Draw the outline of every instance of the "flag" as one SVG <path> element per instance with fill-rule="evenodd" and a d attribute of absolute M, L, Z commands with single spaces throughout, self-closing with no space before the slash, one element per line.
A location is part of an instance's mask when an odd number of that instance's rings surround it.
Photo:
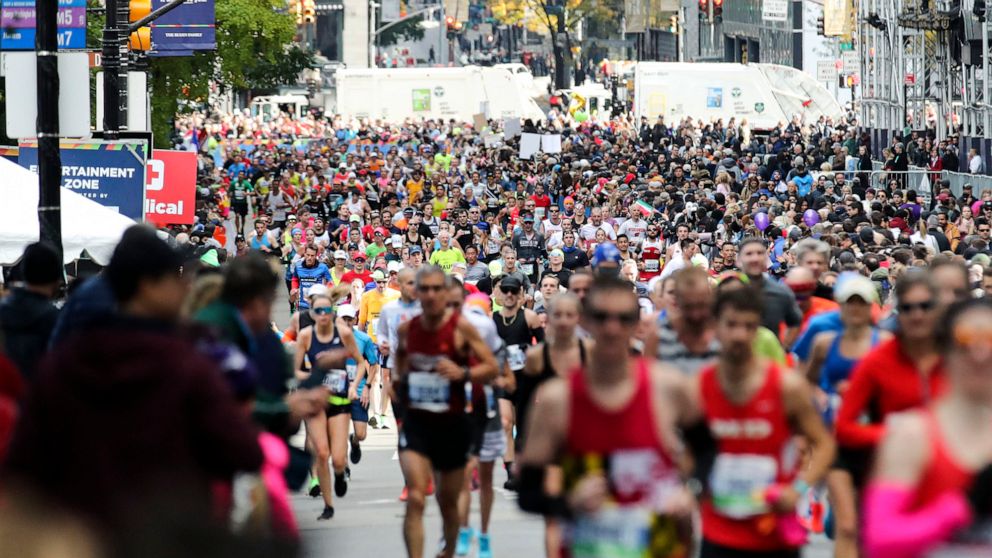
<path fill-rule="evenodd" d="M 642 200 L 639 200 L 635 202 L 634 206 L 646 216 L 649 216 L 653 213 L 657 211 L 656 209 L 646 202 Z"/>
<path fill-rule="evenodd" d="M 809 100 L 802 101 L 802 103 L 801 103 L 804 108 L 809 108 L 811 105 L 813 101 L 812 99 L 807 99 Z"/>

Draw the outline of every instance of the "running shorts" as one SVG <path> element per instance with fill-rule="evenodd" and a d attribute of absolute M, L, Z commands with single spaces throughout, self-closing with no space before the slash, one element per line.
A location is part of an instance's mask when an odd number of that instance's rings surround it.
<path fill-rule="evenodd" d="M 359 400 L 352 401 L 351 408 L 351 417 L 353 421 L 360 422 L 368 422 L 369 416 L 368 409 L 362 405 L 360 398 Z"/>
<path fill-rule="evenodd" d="M 343 405 L 339 405 L 328 403 L 325 409 L 325 413 L 328 419 L 341 414 L 350 414 L 352 411 L 352 404 Z"/>
<path fill-rule="evenodd" d="M 463 414 L 437 414 L 417 412 L 407 414 L 402 424 L 398 439 L 398 451 L 412 451 L 428 458 L 434 469 L 443 472 L 453 471 L 465 466 L 468 460 L 473 430 L 470 417 Z"/>

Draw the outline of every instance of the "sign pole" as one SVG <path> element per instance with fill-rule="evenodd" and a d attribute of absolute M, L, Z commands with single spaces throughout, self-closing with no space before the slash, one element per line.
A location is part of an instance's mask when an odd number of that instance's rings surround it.
<path fill-rule="evenodd" d="M 37 59 L 37 97 L 38 109 L 37 128 L 39 179 L 39 204 L 38 208 L 40 240 L 52 244 L 61 262 L 63 255 L 61 217 L 61 195 L 62 167 L 59 143 L 59 84 L 58 61 L 58 0 L 38 0 L 36 6 L 36 28 L 35 47 Z"/>
<path fill-rule="evenodd" d="M 103 33 L 103 51 L 102 62 L 104 70 L 104 117 L 103 128 L 107 139 L 116 139 L 124 121 L 126 121 L 127 105 L 127 65 L 126 42 L 128 35 L 124 29 L 124 24 L 128 19 L 129 6 L 124 0 L 106 0 L 106 21 Z"/>

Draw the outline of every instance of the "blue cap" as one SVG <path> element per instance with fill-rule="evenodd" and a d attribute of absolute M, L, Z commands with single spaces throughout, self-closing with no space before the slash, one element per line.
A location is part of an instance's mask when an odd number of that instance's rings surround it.
<path fill-rule="evenodd" d="M 605 263 L 612 263 L 619 264 L 621 261 L 621 254 L 615 244 L 607 242 L 607 243 L 600 244 L 596 247 L 590 264 L 594 267 L 597 267 Z"/>

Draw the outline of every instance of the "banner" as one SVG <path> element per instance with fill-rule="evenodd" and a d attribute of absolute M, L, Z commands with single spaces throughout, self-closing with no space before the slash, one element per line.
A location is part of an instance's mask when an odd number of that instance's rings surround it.
<path fill-rule="evenodd" d="M 214 0 L 189 0 L 150 24 L 152 45 L 151 56 L 173 56 L 188 55 L 197 50 L 212 50 L 216 49 L 215 5 Z M 167 4 L 170 0 L 152 0 L 152 10 L 156 10 Z"/>
<path fill-rule="evenodd" d="M 36 17 L 35 0 L 0 0 L 0 27 L 2 27 L 2 38 L 0 38 L 0 50 L 35 50 Z M 86 0 L 58 0 L 57 29 L 58 49 L 86 49 Z"/>
<path fill-rule="evenodd" d="M 63 186 L 137 221 L 142 219 L 144 214 L 145 178 L 145 143 L 132 142 L 81 142 L 77 143 L 63 142 L 60 149 L 63 169 Z M 18 164 L 34 172 L 38 172 L 38 156 L 36 142 L 20 144 Z"/>
<path fill-rule="evenodd" d="M 197 158 L 194 152 L 185 151 L 153 150 L 151 158 L 148 162 L 146 170 L 146 193 L 144 218 L 148 222 L 158 226 L 178 224 L 190 224 L 194 223 L 197 167 Z"/>

